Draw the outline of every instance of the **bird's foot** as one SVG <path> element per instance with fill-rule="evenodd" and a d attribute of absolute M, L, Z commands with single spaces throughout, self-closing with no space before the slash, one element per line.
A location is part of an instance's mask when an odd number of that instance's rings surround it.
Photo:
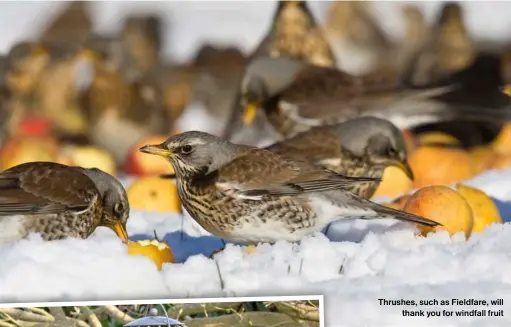
<path fill-rule="evenodd" d="M 245 252 L 250 255 L 251 254 L 255 252 L 257 248 L 257 246 L 252 244 L 245 246 Z"/>

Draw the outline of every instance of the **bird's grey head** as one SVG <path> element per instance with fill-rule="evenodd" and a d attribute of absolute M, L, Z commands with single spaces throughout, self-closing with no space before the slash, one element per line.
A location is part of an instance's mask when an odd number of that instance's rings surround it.
<path fill-rule="evenodd" d="M 103 199 L 103 216 L 100 225 L 110 228 L 115 231 L 118 236 L 125 241 L 127 241 L 126 224 L 129 217 L 130 210 L 127 193 L 121 183 L 113 176 L 97 168 L 82 168 L 84 172 L 94 183 L 98 189 Z"/>
<path fill-rule="evenodd" d="M 236 145 L 204 132 L 194 131 L 189 131 L 169 137 L 166 141 L 160 144 L 143 146 L 140 150 L 142 152 L 161 156 L 168 159 L 172 165 L 178 179 L 185 176 L 193 176 L 199 174 L 206 174 L 219 168 L 232 160 L 235 156 Z"/>
<path fill-rule="evenodd" d="M 389 166 L 396 166 L 401 169 L 413 180 L 413 174 L 407 162 L 407 149 L 405 140 L 400 130 L 393 124 L 389 121 L 381 118 L 367 116 L 350 120 L 336 126 L 335 128 L 340 140 L 341 146 L 356 156 L 369 158 L 372 164 L 383 168 Z"/>
<path fill-rule="evenodd" d="M 247 66 L 240 84 L 241 94 L 241 100 L 244 107 L 243 121 L 247 125 L 251 124 L 255 116 L 255 110 L 261 106 L 266 100 L 281 92 L 287 88 L 295 79 L 300 70 L 304 67 L 305 63 L 294 59 L 282 57 L 273 58 L 266 56 L 254 58 Z"/>

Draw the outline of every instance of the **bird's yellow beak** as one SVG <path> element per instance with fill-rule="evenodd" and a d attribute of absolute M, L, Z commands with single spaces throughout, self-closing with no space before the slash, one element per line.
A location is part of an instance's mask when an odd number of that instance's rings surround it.
<path fill-rule="evenodd" d="M 128 235 L 126 229 L 121 222 L 117 222 L 113 225 L 113 229 L 114 231 L 121 240 L 125 243 L 127 243 L 129 239 L 128 240 Z"/>
<path fill-rule="evenodd" d="M 397 161 L 393 161 L 392 165 L 398 168 L 404 172 L 409 179 L 413 181 L 414 179 L 414 175 L 412 170 L 407 161 L 401 161 L 395 160 Z"/>
<path fill-rule="evenodd" d="M 509 96 L 511 96 L 511 84 L 505 84 L 507 85 L 503 86 L 501 90 L 502 92 L 503 93 Z"/>
<path fill-rule="evenodd" d="M 244 124 L 248 126 L 249 125 L 252 123 L 255 118 L 255 117 L 257 110 L 257 105 L 252 103 L 251 103 L 247 105 L 244 110 L 242 119 Z"/>
<path fill-rule="evenodd" d="M 30 54 L 35 57 L 46 55 L 49 53 L 48 49 L 45 47 L 41 45 L 36 45 L 30 49 Z"/>
<path fill-rule="evenodd" d="M 146 145 L 140 148 L 139 151 L 145 153 L 156 155 L 164 157 L 170 157 L 174 155 L 174 153 L 167 149 L 165 145 L 162 143 L 163 144 L 155 145 Z"/>
<path fill-rule="evenodd" d="M 81 57 L 86 60 L 90 62 L 96 62 L 100 61 L 100 57 L 99 54 L 94 51 L 90 49 L 81 49 L 79 55 Z"/>

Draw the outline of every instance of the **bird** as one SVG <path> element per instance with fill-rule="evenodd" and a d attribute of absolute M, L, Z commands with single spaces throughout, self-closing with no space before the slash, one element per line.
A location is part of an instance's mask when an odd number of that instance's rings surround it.
<path fill-rule="evenodd" d="M 92 142 L 110 151 L 119 165 L 123 163 L 132 146 L 142 138 L 151 135 L 169 133 L 171 126 L 170 112 L 164 107 L 164 96 L 159 84 L 149 76 L 142 76 L 134 80 L 129 80 L 118 67 L 108 60 L 105 60 L 103 54 L 94 49 L 87 48 L 83 50 L 81 55 L 88 59 L 92 64 L 94 72 L 92 82 L 80 95 L 78 101 L 88 122 L 88 135 Z"/>
<path fill-rule="evenodd" d="M 329 43 L 324 35 L 323 31 L 317 23 L 308 5 L 307 1 L 278 1 L 277 7 L 274 14 L 271 25 L 266 34 L 252 53 L 250 57 L 255 58 L 261 55 L 269 55 L 273 57 L 278 57 L 285 56 L 307 61 L 322 66 L 333 67 L 337 65 L 336 59 Z"/>
<path fill-rule="evenodd" d="M 436 81 L 441 78 L 445 77 L 452 73 L 459 71 L 467 67 L 472 63 L 476 56 L 478 51 L 474 41 L 471 37 L 465 23 L 463 9 L 460 4 L 456 2 L 448 1 L 443 4 L 437 16 L 435 24 L 431 28 L 428 37 L 429 38 L 418 52 L 412 62 L 413 68 L 413 74 L 410 78 L 417 84 L 422 84 Z"/>
<path fill-rule="evenodd" d="M 271 145 L 265 149 L 294 160 L 307 161 L 313 164 L 322 166 L 339 174 L 352 177 L 361 177 L 382 178 L 385 168 L 394 166 L 400 169 L 413 181 L 414 177 L 413 172 L 407 161 L 407 147 L 402 133 L 397 127 L 387 120 L 375 117 L 368 116 L 357 118 L 338 124 L 315 127 L 305 132 L 300 133 L 293 137 Z M 379 185 L 379 180 L 365 183 L 356 183 L 346 189 L 363 198 L 370 199 L 374 194 Z"/>
<path fill-rule="evenodd" d="M 75 50 L 85 42 L 92 35 L 93 26 L 90 3 L 86 1 L 70 1 L 66 6 L 52 21 L 48 22 L 41 31 L 38 40 L 45 44 L 62 48 L 74 49 Z"/>
<path fill-rule="evenodd" d="M 327 37 L 342 68 L 347 71 L 353 74 L 365 74 L 375 70 L 387 69 L 389 64 L 393 64 L 394 57 L 392 57 L 393 43 L 380 26 L 372 10 L 370 1 L 336 1 L 331 3 L 330 7 L 327 13 L 324 29 Z"/>
<path fill-rule="evenodd" d="M 193 86 L 193 100 L 200 102 L 206 106 L 208 114 L 214 121 L 218 122 L 210 132 L 217 132 L 222 133 L 226 125 L 232 114 L 231 112 L 241 77 L 244 71 L 247 59 L 241 50 L 235 47 L 221 47 L 206 43 L 198 51 L 192 63 L 196 76 Z"/>
<path fill-rule="evenodd" d="M 437 99 L 451 106 L 459 112 L 452 119 L 445 121 L 433 121 L 415 126 L 410 130 L 415 134 L 420 134 L 435 131 L 439 131 L 453 136 L 460 141 L 462 147 L 466 149 L 476 146 L 489 144 L 497 137 L 505 123 L 509 120 L 509 105 L 510 97 L 503 90 L 507 82 L 505 74 L 506 59 L 501 54 L 484 51 L 480 51 L 474 60 L 473 64 L 467 68 L 446 79 L 446 83 L 454 83 L 457 78 L 463 81 L 463 88 L 457 91 L 440 95 Z M 475 110 L 472 115 L 465 115 L 465 106 L 472 106 Z"/>
<path fill-rule="evenodd" d="M 261 57 L 248 63 L 241 82 L 242 104 L 244 108 L 242 118 L 245 125 L 250 125 L 258 111 L 262 111 L 268 121 L 283 139 L 289 138 L 312 127 L 337 123 L 360 116 L 367 115 L 387 118 L 402 130 L 426 123 L 449 120 L 461 117 L 468 119 L 496 122 L 505 119 L 509 119 L 509 110 L 496 110 L 509 107 L 511 99 L 499 89 L 500 81 L 488 78 L 488 85 L 480 86 L 480 76 L 474 73 L 487 66 L 486 58 L 480 57 L 468 68 L 432 85 L 412 85 L 405 83 L 386 85 L 376 76 L 354 76 L 336 68 L 321 67 L 297 60 L 286 58 Z M 492 75 L 494 71 L 482 71 L 486 75 Z"/>
<path fill-rule="evenodd" d="M 44 240 L 49 241 L 73 237 L 85 239 L 91 235 L 99 225 L 112 229 L 123 242 L 128 242 L 126 224 L 129 217 L 129 205 L 126 191 L 116 178 L 96 168 L 84 168 L 76 166 L 71 166 L 50 162 L 28 162 L 10 168 L 0 173 L 0 243 L 13 242 L 24 238 L 31 233 L 40 233 Z"/>
<path fill-rule="evenodd" d="M 51 61 L 50 50 L 41 43 L 24 41 L 16 44 L 10 49 L 6 59 L 5 85 L 11 92 L 22 95 L 27 95 L 32 92 L 41 74 Z"/>
<path fill-rule="evenodd" d="M 259 43 L 248 56 L 247 63 L 262 57 L 287 57 L 305 61 L 323 67 L 336 67 L 338 63 L 330 44 L 327 39 L 322 28 L 316 21 L 310 9 L 307 1 L 278 1 L 269 29 Z M 253 145 L 257 143 L 260 135 L 271 135 L 272 131 L 265 122 L 264 117 L 256 116 L 251 126 L 242 126 L 240 116 L 243 109 L 241 103 L 241 92 L 237 86 L 237 92 L 233 102 L 233 109 L 224 130 L 223 137 L 237 143 L 243 143 Z"/>
<path fill-rule="evenodd" d="M 321 231 L 331 222 L 342 219 L 355 218 L 371 219 L 392 218 L 432 226 L 438 225 L 434 221 L 408 213 L 384 207 L 347 191 L 348 187 L 358 183 L 379 180 L 374 178 L 348 177 L 306 162 L 293 160 L 264 149 L 240 144 L 236 144 L 204 132 L 190 131 L 171 136 L 162 144 L 149 144 L 140 148 L 141 152 L 166 158 L 174 168 L 179 196 L 187 212 L 208 232 L 225 240 L 252 244 L 264 242 L 273 243 L 280 240 L 295 242 L 312 233 Z"/>
<path fill-rule="evenodd" d="M 91 82 L 92 76 L 92 65 L 80 55 L 80 52 L 75 50 L 59 53 L 52 61 L 42 72 L 34 90 L 34 96 L 37 102 L 37 106 L 38 114 L 50 120 L 60 136 L 81 136 L 86 135 L 88 126 L 84 115 L 78 104 L 78 98 L 81 91 L 86 88 Z"/>
<path fill-rule="evenodd" d="M 50 49 L 39 42 L 24 41 L 14 44 L 2 60 L 2 87 L 9 96 L 3 104 L 8 118 L 8 122 L 5 121 L 8 130 L 15 130 L 19 124 L 26 116 L 34 113 L 37 109 L 37 100 L 35 94 L 35 90 L 45 69 L 51 64 L 51 56 Z"/>
<path fill-rule="evenodd" d="M 133 15 L 125 18 L 121 34 L 121 40 L 126 56 L 123 69 L 127 74 L 129 79 L 134 79 L 151 71 L 158 68 L 158 64 L 163 41 L 163 36 L 162 34 L 163 22 L 160 16 L 152 15 Z"/>

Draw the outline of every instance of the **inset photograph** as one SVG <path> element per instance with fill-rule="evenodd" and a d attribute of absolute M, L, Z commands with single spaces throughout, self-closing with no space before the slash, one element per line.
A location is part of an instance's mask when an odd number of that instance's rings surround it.
<path fill-rule="evenodd" d="M 77 302 L 55 303 L 36 303 L 11 306 L 7 305 L 0 305 L 0 327 L 147 327 L 151 326 L 166 327 L 219 327 L 223 326 L 242 327 L 272 327 L 323 327 L 323 296 L 314 297 L 236 298 L 181 300 L 136 301 L 112 302 Z"/>

